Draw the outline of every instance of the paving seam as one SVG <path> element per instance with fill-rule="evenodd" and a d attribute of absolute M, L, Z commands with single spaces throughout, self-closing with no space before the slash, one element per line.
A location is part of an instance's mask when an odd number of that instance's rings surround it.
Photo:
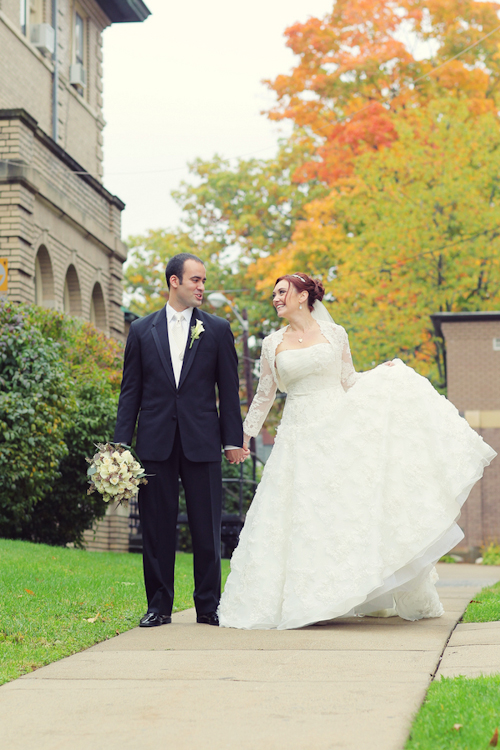
<path fill-rule="evenodd" d="M 468 602 L 463 611 L 460 617 L 456 622 L 448 637 L 440 655 L 438 662 L 434 671 L 431 677 L 431 682 L 434 681 L 444 655 L 446 649 L 457 627 L 461 622 L 467 608 L 470 602 Z"/>
<path fill-rule="evenodd" d="M 174 678 L 146 678 L 132 677 L 128 678 L 124 677 L 115 678 L 111 677 L 101 678 L 92 677 L 86 678 L 69 677 L 71 678 L 60 677 L 62 678 L 40 678 L 31 681 L 40 684 L 45 683 L 47 685 L 59 682 L 111 682 L 115 681 L 124 682 L 135 682 L 158 683 L 181 682 L 191 683 L 208 682 L 217 682 L 221 681 L 230 682 L 237 682 L 251 684 L 283 684 L 284 680 L 289 685 L 300 684 L 309 684 L 318 685 L 318 680 L 307 680 L 300 678 L 290 680 L 254 679 L 256 680 L 232 678 L 215 678 L 209 677 L 205 678 L 197 677 L 188 678 L 184 677 Z M 361 683 L 366 684 L 366 678 L 361 676 L 356 680 L 343 680 L 343 684 L 356 684 Z M 328 684 L 336 681 L 322 679 L 323 683 Z M 430 673 L 421 672 L 416 672 L 417 677 Z"/>
<path fill-rule="evenodd" d="M 333 649 L 314 649 L 308 648 L 300 649 L 296 648 L 284 649 L 252 648 L 230 649 L 217 648 L 195 649 L 178 649 L 170 648 L 168 649 L 130 649 L 126 651 L 122 649 L 115 651 L 110 650 L 95 652 L 98 653 L 113 653 L 113 654 L 130 652 L 139 653 L 185 653 L 204 652 L 208 653 L 224 651 L 229 651 L 233 653 L 259 652 L 257 651 L 270 652 L 317 653 L 321 652 L 332 653 L 356 653 L 360 651 L 367 652 L 381 653 L 385 652 L 398 653 L 402 652 L 407 653 L 426 653 L 435 650 L 431 648 L 409 649 L 405 648 L 397 649 L 392 648 L 382 649 Z M 77 654 L 84 653 L 84 651 L 76 652 L 69 656 L 76 656 Z M 68 656 L 51 663 L 56 663 L 70 657 Z M 51 666 L 49 664 L 43 666 Z"/>

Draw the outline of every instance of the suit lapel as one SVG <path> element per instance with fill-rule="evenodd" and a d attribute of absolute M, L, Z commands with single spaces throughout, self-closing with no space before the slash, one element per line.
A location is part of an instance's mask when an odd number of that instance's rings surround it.
<path fill-rule="evenodd" d="M 202 319 L 195 307 L 192 314 L 189 329 L 188 337 L 184 357 L 178 388 L 180 389 L 188 374 L 191 367 L 200 341 L 200 337 L 193 341 L 192 347 L 190 346 L 191 338 L 191 328 L 196 325 L 196 321 Z M 201 336 L 203 336 L 202 332 Z"/>
<path fill-rule="evenodd" d="M 162 365 L 174 389 L 176 389 L 175 380 L 171 360 L 166 311 L 164 306 L 157 314 L 153 320 L 152 327 L 152 335 L 155 342 Z"/>

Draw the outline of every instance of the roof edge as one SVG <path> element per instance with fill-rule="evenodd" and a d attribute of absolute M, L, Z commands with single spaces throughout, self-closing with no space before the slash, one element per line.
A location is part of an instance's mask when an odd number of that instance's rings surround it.
<path fill-rule="evenodd" d="M 146 21 L 151 12 L 142 0 L 96 0 L 98 4 L 112 23 L 133 23 Z"/>
<path fill-rule="evenodd" d="M 500 321 L 500 311 L 465 311 L 463 312 L 443 312 L 432 314 L 430 317 L 432 321 L 436 335 L 441 338 L 444 338 L 442 331 L 442 323 L 449 323 L 472 322 Z"/>

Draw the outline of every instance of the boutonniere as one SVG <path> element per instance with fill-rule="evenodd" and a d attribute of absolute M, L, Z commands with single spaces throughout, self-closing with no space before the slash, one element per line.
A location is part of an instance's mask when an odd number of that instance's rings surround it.
<path fill-rule="evenodd" d="M 205 330 L 202 321 L 198 319 L 195 325 L 191 327 L 191 335 L 189 348 L 191 348 L 195 340 L 197 340 L 200 336 Z"/>

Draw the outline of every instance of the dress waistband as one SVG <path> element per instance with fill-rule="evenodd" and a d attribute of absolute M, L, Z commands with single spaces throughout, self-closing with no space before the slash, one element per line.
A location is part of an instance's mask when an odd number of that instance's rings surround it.
<path fill-rule="evenodd" d="M 301 391 L 297 390 L 296 392 L 292 391 L 287 391 L 287 400 L 293 400 L 297 398 L 309 397 L 310 398 L 316 394 L 321 394 L 324 398 L 326 393 L 339 394 L 346 393 L 340 383 L 334 386 L 329 386 L 322 388 L 309 389 L 306 391 Z"/>

